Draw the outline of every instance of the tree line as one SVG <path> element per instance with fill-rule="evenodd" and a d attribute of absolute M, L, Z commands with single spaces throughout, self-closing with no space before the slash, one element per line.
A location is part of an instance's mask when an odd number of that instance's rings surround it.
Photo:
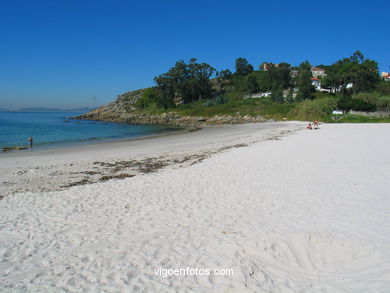
<path fill-rule="evenodd" d="M 200 63 L 194 57 L 187 62 L 180 60 L 166 72 L 154 78 L 155 86 L 145 90 L 143 95 L 137 102 L 137 107 L 144 108 L 150 107 L 169 108 L 179 104 L 186 104 L 207 99 L 222 103 L 230 97 L 241 98 L 245 95 L 263 92 L 271 92 L 271 98 L 273 102 L 288 102 L 301 101 L 314 98 L 315 89 L 312 84 L 312 65 L 307 61 L 302 62 L 299 66 L 295 67 L 285 62 L 276 64 L 262 62 L 257 70 L 244 58 L 240 57 L 235 60 L 235 73 L 227 69 L 219 71 L 207 63 Z M 356 51 L 352 56 L 337 61 L 331 65 L 322 65 L 316 66 L 324 69 L 327 75 L 320 80 L 324 87 L 332 89 L 347 98 L 353 95 L 374 90 L 380 82 L 377 61 L 366 59 L 360 51 Z"/>

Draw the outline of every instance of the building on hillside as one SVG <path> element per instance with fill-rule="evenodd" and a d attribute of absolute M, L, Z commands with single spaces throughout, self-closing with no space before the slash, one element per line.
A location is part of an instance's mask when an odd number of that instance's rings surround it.
<path fill-rule="evenodd" d="M 335 93 L 340 92 L 341 88 L 342 88 L 341 86 L 337 87 L 325 88 L 322 87 L 322 83 L 321 79 L 313 77 L 311 78 L 310 78 L 314 87 L 316 91 L 325 92 L 331 93 L 329 92 Z M 346 90 L 347 89 L 351 89 L 353 87 L 353 83 L 349 83 L 345 85 Z"/>
<path fill-rule="evenodd" d="M 317 91 L 321 90 L 321 80 L 317 78 L 313 77 L 311 78 L 310 78 L 312 82 L 312 84 L 315 88 Z"/>
<path fill-rule="evenodd" d="M 278 68 L 279 66 L 279 64 L 268 63 L 264 62 L 262 65 L 264 71 L 267 71 L 272 67 Z"/>
<path fill-rule="evenodd" d="M 299 70 L 294 69 L 290 71 L 290 74 L 291 78 L 296 78 L 297 77 L 299 72 L 297 71 Z"/>
<path fill-rule="evenodd" d="M 386 81 L 390 81 L 390 74 L 387 72 L 382 72 L 382 75 L 381 75 L 384 80 Z"/>
<path fill-rule="evenodd" d="M 260 98 L 269 97 L 271 96 L 271 92 L 266 92 L 262 93 L 257 93 L 246 95 L 243 97 L 244 99 L 253 98 Z"/>
<path fill-rule="evenodd" d="M 314 78 L 322 78 L 326 76 L 325 71 L 325 69 L 318 67 L 312 67 L 311 70 L 312 74 Z"/>
<path fill-rule="evenodd" d="M 336 87 L 332 87 L 325 89 L 321 89 L 321 91 L 331 92 L 332 93 L 337 93 L 341 91 L 343 87 L 343 86 L 334 86 Z M 353 83 L 351 82 L 347 84 L 344 87 L 345 89 L 349 89 L 353 88 Z"/>

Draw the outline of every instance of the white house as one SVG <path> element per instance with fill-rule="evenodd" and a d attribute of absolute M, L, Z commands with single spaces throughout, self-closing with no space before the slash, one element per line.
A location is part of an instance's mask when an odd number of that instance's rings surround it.
<path fill-rule="evenodd" d="M 318 78 L 322 77 L 321 78 L 326 76 L 325 71 L 323 68 L 317 67 L 312 67 L 311 70 L 312 74 L 314 78 Z"/>
<path fill-rule="evenodd" d="M 312 84 L 315 88 L 315 89 L 319 91 L 320 89 L 321 91 L 321 80 L 317 78 L 313 77 L 312 79 L 311 77 Z"/>

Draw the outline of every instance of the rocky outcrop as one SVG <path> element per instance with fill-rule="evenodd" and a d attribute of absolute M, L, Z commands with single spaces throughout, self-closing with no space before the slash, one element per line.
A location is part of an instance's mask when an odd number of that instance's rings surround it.
<path fill-rule="evenodd" d="M 204 117 L 180 116 L 175 112 L 164 113 L 160 115 L 151 115 L 135 113 L 127 113 L 123 111 L 118 111 L 112 112 L 105 109 L 98 109 L 75 118 L 82 119 L 118 122 L 122 122 L 132 124 L 149 124 L 164 125 L 188 127 L 196 127 L 210 125 L 237 124 L 259 122 L 263 122 L 266 120 L 260 116 L 252 117 L 248 115 L 242 116 L 238 113 L 236 116 L 227 115 L 208 117 Z"/>
<path fill-rule="evenodd" d="M 80 119 L 103 121 L 122 122 L 132 124 L 152 124 L 188 127 L 196 127 L 210 125 L 235 124 L 239 124 L 257 122 L 265 122 L 264 118 L 260 116 L 254 117 L 247 115 L 242 115 L 238 112 L 234 115 L 225 115 L 209 117 L 205 117 L 181 116 L 174 112 L 163 113 L 159 115 L 151 115 L 143 113 L 137 113 L 135 106 L 137 99 L 142 96 L 144 89 L 126 93 L 118 96 L 116 101 L 75 118 Z"/>

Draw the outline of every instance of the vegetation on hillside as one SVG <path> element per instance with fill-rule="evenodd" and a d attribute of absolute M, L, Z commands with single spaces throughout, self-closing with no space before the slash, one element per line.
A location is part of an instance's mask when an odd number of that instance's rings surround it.
<path fill-rule="evenodd" d="M 361 52 L 357 51 L 351 57 L 342 59 L 329 66 L 322 65 L 318 66 L 325 70 L 326 76 L 319 77 L 324 87 L 328 89 L 329 93 L 317 92 L 312 84 L 312 65 L 306 60 L 296 67 L 286 63 L 275 64 L 263 62 L 257 71 L 245 58 L 238 58 L 235 62 L 235 70 L 234 74 L 229 69 L 218 71 L 207 63 L 198 63 L 196 59 L 192 59 L 187 63 L 183 61 L 179 61 L 165 73 L 154 78 L 155 86 L 151 88 L 146 89 L 136 103 L 136 111 L 147 113 L 160 113 L 174 111 L 182 115 L 199 116 L 234 115 L 238 112 L 242 115 L 260 116 L 277 119 L 283 118 L 304 120 L 309 119 L 329 119 L 333 109 L 363 111 L 390 110 L 390 83 L 381 80 L 378 73 L 378 62 L 365 58 Z M 252 98 L 256 94 L 258 98 Z"/>

